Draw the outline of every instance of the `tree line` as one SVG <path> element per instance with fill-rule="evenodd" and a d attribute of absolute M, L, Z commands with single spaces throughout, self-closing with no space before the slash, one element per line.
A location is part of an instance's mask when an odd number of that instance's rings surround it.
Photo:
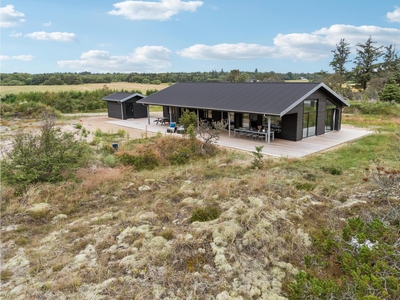
<path fill-rule="evenodd" d="M 1 85 L 5 86 L 28 85 L 76 85 L 92 83 L 98 83 L 125 82 L 149 84 L 174 83 L 179 82 L 216 82 L 239 81 L 274 81 L 297 80 L 303 79 L 312 80 L 318 80 L 321 75 L 313 73 L 291 73 L 259 72 L 256 68 L 254 72 L 241 72 L 238 70 L 234 70 L 227 72 L 222 69 L 221 71 L 199 72 L 178 72 L 156 73 L 109 73 L 103 74 L 87 72 L 75 73 L 48 73 L 40 74 L 18 73 L 0 73 Z"/>

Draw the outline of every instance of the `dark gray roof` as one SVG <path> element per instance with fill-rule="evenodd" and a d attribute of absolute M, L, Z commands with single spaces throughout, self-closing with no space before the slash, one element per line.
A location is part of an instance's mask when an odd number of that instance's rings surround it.
<path fill-rule="evenodd" d="M 344 99 L 323 83 L 177 83 L 169 87 L 138 101 L 140 103 L 151 105 L 158 105 L 190 108 L 220 110 L 225 111 L 256 113 L 282 116 L 317 90 L 322 89 L 347 106 L 350 106 Z"/>
<path fill-rule="evenodd" d="M 138 96 L 142 98 L 145 98 L 145 96 L 141 94 L 137 93 L 136 93 L 117 92 L 110 95 L 103 97 L 102 100 L 108 101 L 123 102 L 130 99 L 135 97 Z"/>

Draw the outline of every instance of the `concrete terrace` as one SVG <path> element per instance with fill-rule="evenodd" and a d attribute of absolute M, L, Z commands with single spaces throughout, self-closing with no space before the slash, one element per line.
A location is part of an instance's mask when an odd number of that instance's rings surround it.
<path fill-rule="evenodd" d="M 279 139 L 276 139 L 269 144 L 265 142 L 247 140 L 233 137 L 233 132 L 231 132 L 231 137 L 229 137 L 227 131 L 222 133 L 218 142 L 217 145 L 245 151 L 254 151 L 256 146 L 262 145 L 264 146 L 262 154 L 276 157 L 299 158 L 331 148 L 362 137 L 372 133 L 371 131 L 365 129 L 349 128 L 342 125 L 342 129 L 339 131 L 333 131 L 322 135 L 310 137 L 297 142 Z M 150 117 L 151 123 L 149 126 L 147 118 L 122 120 L 114 120 L 110 119 L 107 123 L 141 130 L 155 133 L 160 132 L 164 134 L 172 134 L 166 132 L 169 125 L 156 125 L 153 121 L 156 117 Z M 172 135 L 180 136 L 182 135 L 174 133 Z"/>

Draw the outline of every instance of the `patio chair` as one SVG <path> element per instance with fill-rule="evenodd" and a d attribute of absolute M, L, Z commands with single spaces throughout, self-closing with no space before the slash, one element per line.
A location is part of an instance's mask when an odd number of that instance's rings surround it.
<path fill-rule="evenodd" d="M 242 127 L 239 127 L 236 133 L 236 135 L 240 138 L 244 138 L 245 136 L 245 132 L 244 132 Z"/>
<path fill-rule="evenodd" d="M 185 133 L 185 129 L 184 125 L 180 125 L 177 129 L 178 130 L 176 130 L 178 134 L 184 134 Z"/>
<path fill-rule="evenodd" d="M 176 122 L 171 122 L 168 128 L 167 129 L 167 133 L 172 133 L 176 132 L 177 128 L 176 126 Z"/>

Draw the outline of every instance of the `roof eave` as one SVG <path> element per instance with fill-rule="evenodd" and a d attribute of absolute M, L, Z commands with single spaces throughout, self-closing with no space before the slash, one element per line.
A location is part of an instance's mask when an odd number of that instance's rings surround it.
<path fill-rule="evenodd" d="M 133 93 L 135 94 L 132 94 L 122 99 L 107 99 L 106 100 L 107 96 L 101 99 L 105 101 L 109 101 L 120 102 L 118 103 L 124 102 L 128 100 L 137 96 L 143 97 L 141 98 L 143 99 L 147 97 L 143 95 L 138 93 Z"/>

